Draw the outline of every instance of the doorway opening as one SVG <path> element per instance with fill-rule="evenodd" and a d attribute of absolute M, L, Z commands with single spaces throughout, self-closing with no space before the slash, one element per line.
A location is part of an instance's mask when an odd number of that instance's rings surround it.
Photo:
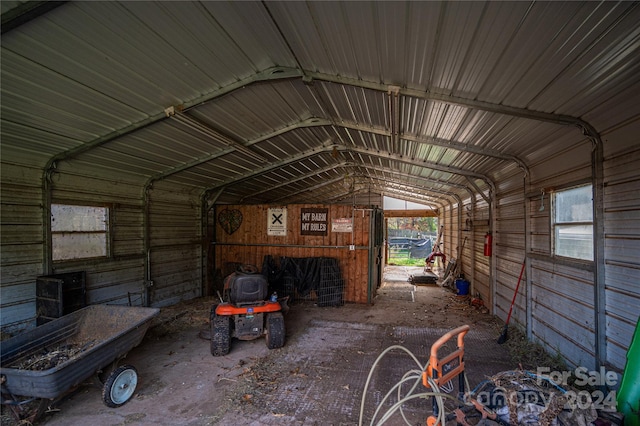
<path fill-rule="evenodd" d="M 438 232 L 438 221 L 437 212 L 428 206 L 403 200 L 384 197 L 385 237 L 386 245 L 385 265 L 416 267 L 425 265 L 425 260 L 433 250 L 436 243 Z"/>
<path fill-rule="evenodd" d="M 413 216 L 409 217 L 393 217 L 387 218 L 387 265 L 410 266 L 424 266 L 425 260 L 433 250 L 437 237 L 438 221 L 436 217 Z"/>

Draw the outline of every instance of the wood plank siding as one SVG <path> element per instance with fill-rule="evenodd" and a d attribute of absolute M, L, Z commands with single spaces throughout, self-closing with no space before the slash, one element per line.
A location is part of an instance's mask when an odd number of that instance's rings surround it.
<path fill-rule="evenodd" d="M 215 255 L 215 268 L 221 271 L 227 270 L 225 264 L 235 262 L 252 264 L 261 267 L 265 256 L 270 255 L 275 259 L 282 257 L 300 258 L 305 257 L 328 257 L 337 259 L 345 284 L 344 302 L 367 303 L 368 298 L 367 289 L 369 274 L 370 211 L 366 208 L 347 205 L 314 205 L 301 204 L 287 206 L 287 229 L 286 236 L 269 236 L 267 232 L 268 213 L 269 205 L 233 205 L 216 207 L 217 216 L 224 210 L 239 210 L 242 214 L 243 220 L 238 230 L 231 234 L 224 231 L 219 223 L 216 224 Z M 319 208 L 328 208 L 328 230 L 326 236 L 313 236 L 301 235 L 300 230 L 301 210 L 305 208 Z M 353 232 L 331 232 L 331 219 L 346 218 L 353 219 Z M 351 245 L 355 246 L 355 250 L 350 250 Z"/>

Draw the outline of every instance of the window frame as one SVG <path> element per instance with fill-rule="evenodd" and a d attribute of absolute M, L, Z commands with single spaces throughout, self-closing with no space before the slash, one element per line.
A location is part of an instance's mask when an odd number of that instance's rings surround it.
<path fill-rule="evenodd" d="M 550 222 L 551 240 L 551 256 L 577 262 L 584 262 L 593 263 L 595 260 L 595 254 L 593 249 L 595 234 L 595 222 L 593 214 L 593 184 L 590 182 L 569 186 L 553 191 L 550 198 L 551 210 L 549 217 Z M 557 220 L 558 195 L 569 191 L 581 188 L 588 188 L 590 189 L 591 199 L 591 221 L 580 220 L 561 222 Z M 591 258 L 586 258 L 567 255 L 558 253 L 559 244 L 558 243 L 558 228 L 578 227 L 579 226 L 587 226 L 591 227 L 591 247 L 590 245 Z"/>
<path fill-rule="evenodd" d="M 101 260 L 112 259 L 113 256 L 112 251 L 113 223 L 114 205 L 107 203 L 96 203 L 78 202 L 66 200 L 52 200 L 51 205 L 48 224 L 50 236 L 51 250 L 50 252 L 51 260 L 54 264 L 80 262 L 95 260 Z M 104 209 L 106 217 L 104 230 L 88 230 L 84 231 L 66 230 L 54 230 L 53 222 L 54 218 L 53 210 L 55 205 L 61 206 L 87 208 Z M 86 235 L 93 234 L 104 234 L 104 249 L 105 255 L 93 256 L 87 256 L 67 258 L 55 258 L 54 254 L 56 250 L 55 243 L 55 235 L 74 233 Z"/>

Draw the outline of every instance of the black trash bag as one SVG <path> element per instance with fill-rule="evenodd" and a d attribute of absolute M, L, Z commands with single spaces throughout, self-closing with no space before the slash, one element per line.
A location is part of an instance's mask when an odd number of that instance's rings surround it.
<path fill-rule="evenodd" d="M 263 259 L 262 274 L 266 276 L 269 284 L 269 293 L 277 292 L 279 298 L 288 297 L 292 298 L 295 293 L 294 281 L 287 272 L 280 268 L 276 263 L 275 259 L 270 255 L 265 255 Z"/>
<path fill-rule="evenodd" d="M 266 255 L 263 260 L 262 274 L 267 276 L 271 291 L 276 291 L 280 297 L 290 296 L 293 300 L 295 294 L 299 297 L 308 297 L 313 290 L 317 294 L 317 306 L 342 306 L 344 302 L 344 284 L 337 259 L 332 258 L 318 257 L 297 258 L 287 257 L 281 257 L 279 268 L 271 255 Z"/>
<path fill-rule="evenodd" d="M 262 267 L 261 272 L 267 279 L 270 285 L 275 284 L 280 278 L 281 272 L 275 261 L 271 255 L 265 255 L 263 259 Z"/>
<path fill-rule="evenodd" d="M 303 297 L 307 297 L 312 290 L 317 290 L 320 282 L 320 266 L 317 260 L 318 258 L 301 258 L 281 257 L 280 262 L 281 268 L 293 281 L 293 285 L 297 291 L 299 296 Z"/>

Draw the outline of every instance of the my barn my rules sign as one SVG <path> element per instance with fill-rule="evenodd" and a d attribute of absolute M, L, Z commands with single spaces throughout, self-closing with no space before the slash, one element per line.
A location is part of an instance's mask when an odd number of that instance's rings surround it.
<path fill-rule="evenodd" d="M 301 235 L 322 236 L 326 236 L 328 228 L 328 208 L 301 208 L 301 227 L 300 231 Z"/>

